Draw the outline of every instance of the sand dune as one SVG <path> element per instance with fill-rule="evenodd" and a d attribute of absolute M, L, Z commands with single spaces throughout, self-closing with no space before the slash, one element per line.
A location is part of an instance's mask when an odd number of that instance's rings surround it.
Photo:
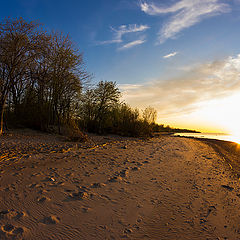
<path fill-rule="evenodd" d="M 0 139 L 1 147 L 0 188 L 0 239 L 128 239 L 240 239 L 239 215 L 240 201 L 240 194 L 239 181 L 225 162 L 222 156 L 211 146 L 198 140 L 165 136 L 144 141 L 131 138 L 126 139 L 111 137 L 95 137 L 93 141 L 84 145 L 73 143 L 66 143 L 52 135 L 20 133 L 4 136 Z"/>

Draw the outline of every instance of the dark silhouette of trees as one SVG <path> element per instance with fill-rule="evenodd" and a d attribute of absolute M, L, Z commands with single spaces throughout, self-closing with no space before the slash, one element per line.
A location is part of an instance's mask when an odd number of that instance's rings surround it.
<path fill-rule="evenodd" d="M 28 81 L 27 72 L 28 65 L 32 62 L 36 54 L 38 47 L 38 37 L 39 33 L 37 31 L 38 25 L 32 22 L 28 23 L 21 18 L 12 20 L 10 19 L 5 19 L 0 25 L 0 115 L 1 117 L 0 132 L 1 135 L 3 131 L 3 120 L 6 102 L 8 97 L 11 98 L 12 102 L 15 107 L 15 112 L 20 102 L 21 98 L 23 95 L 24 89 Z"/>
<path fill-rule="evenodd" d="M 114 105 L 118 103 L 121 95 L 119 90 L 116 86 L 116 82 L 112 82 L 104 81 L 106 82 L 100 81 L 94 91 L 95 95 L 96 113 L 95 119 L 96 119 L 98 131 L 100 133 L 102 133 L 103 128 L 103 124 L 106 119 L 108 114 L 114 106 Z"/>
<path fill-rule="evenodd" d="M 26 22 L 21 18 L 13 19 L 7 18 L 0 25 L 0 112 L 1 120 L 0 133 L 2 135 L 5 109 L 7 112 L 7 116 L 12 122 L 35 128 L 46 130 L 52 125 L 57 125 L 60 133 L 60 125 L 69 124 L 76 113 L 76 108 L 82 88 L 83 82 L 87 80 L 90 76 L 84 69 L 83 58 L 78 49 L 75 49 L 69 37 L 59 33 L 48 33 L 41 30 L 39 24 L 32 22 Z"/>
<path fill-rule="evenodd" d="M 115 82 L 109 81 L 100 81 L 94 89 L 88 89 L 82 97 L 82 105 L 80 109 L 80 116 L 83 121 L 85 126 L 90 130 L 95 131 L 99 133 L 102 133 L 104 127 L 104 123 L 107 119 L 107 118 L 111 111 L 114 106 L 119 103 L 121 94 L 117 87 Z"/>

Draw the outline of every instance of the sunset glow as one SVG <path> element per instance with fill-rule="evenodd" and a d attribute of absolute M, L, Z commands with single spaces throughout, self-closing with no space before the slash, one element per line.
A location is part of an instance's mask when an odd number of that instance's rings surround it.
<path fill-rule="evenodd" d="M 200 131 L 204 132 L 208 132 L 227 133 L 233 135 L 240 140 L 240 110 L 239 106 L 240 98 L 240 93 L 237 93 L 232 96 L 216 100 L 212 100 L 204 103 L 199 109 L 188 114 L 184 114 L 180 115 L 176 118 L 167 118 L 163 120 L 167 123 L 171 123 L 179 127 L 184 127 L 188 126 L 194 129 L 198 129 Z"/>

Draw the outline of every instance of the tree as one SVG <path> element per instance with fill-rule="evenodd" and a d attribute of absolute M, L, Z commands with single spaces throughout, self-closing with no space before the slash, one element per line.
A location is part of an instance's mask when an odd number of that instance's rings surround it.
<path fill-rule="evenodd" d="M 101 133 L 103 129 L 103 123 L 108 113 L 113 106 L 118 103 L 121 95 L 120 90 L 116 87 L 116 82 L 108 81 L 100 81 L 97 86 L 94 92 L 95 93 L 96 109 L 96 120 L 98 125 L 98 129 L 99 133 Z"/>
<path fill-rule="evenodd" d="M 79 109 L 79 117 L 82 121 L 83 127 L 91 131 L 95 131 L 94 130 L 96 111 L 96 98 L 94 89 L 87 89 L 81 96 L 81 102 L 78 109 Z"/>
<path fill-rule="evenodd" d="M 57 125 L 60 133 L 60 124 L 69 124 L 76 115 L 76 108 L 82 88 L 82 84 L 88 80 L 90 76 L 85 70 L 82 53 L 74 47 L 69 37 L 59 33 L 50 33 L 44 32 L 39 29 L 39 24 L 32 22 L 26 22 L 21 18 L 13 19 L 7 18 L 0 25 L 0 136 L 3 131 L 3 118 L 5 109 L 8 109 L 8 116 L 21 124 L 38 128 L 46 131 L 49 125 Z"/>
<path fill-rule="evenodd" d="M 49 82 L 50 104 L 52 114 L 52 122 L 55 123 L 56 121 L 60 132 L 60 126 L 63 121 L 67 121 L 70 117 L 71 108 L 73 107 L 73 102 L 81 90 L 82 86 L 81 82 L 89 76 L 82 68 L 83 64 L 83 60 L 82 55 L 73 49 L 72 43 L 68 36 L 64 36 L 61 34 L 54 33 L 52 37 L 51 48 L 49 59 L 50 63 Z"/>
<path fill-rule="evenodd" d="M 119 89 L 117 87 L 115 82 L 109 81 L 100 81 L 95 88 L 89 89 L 83 94 L 81 103 L 80 114 L 80 118 L 83 119 L 84 123 L 89 130 L 89 126 L 94 132 L 95 130 L 99 133 L 102 133 L 103 129 L 104 122 L 107 118 L 114 106 L 118 104 L 120 99 L 121 94 Z"/>
<path fill-rule="evenodd" d="M 145 108 L 143 112 L 143 117 L 144 121 L 145 121 L 150 124 L 154 123 L 156 120 L 157 116 L 157 112 L 153 107 L 149 106 L 150 107 Z"/>
<path fill-rule="evenodd" d="M 16 89 L 19 85 L 21 89 L 24 83 L 23 80 L 27 70 L 28 65 L 32 62 L 35 55 L 38 44 L 38 31 L 37 33 L 38 24 L 33 22 L 27 23 L 22 18 L 14 19 L 12 20 L 8 18 L 3 21 L 0 25 L 0 136 L 3 132 L 3 120 L 6 101 L 8 96 L 12 89 L 12 96 L 15 102 L 18 102 L 18 96 L 13 93 L 17 93 Z"/>

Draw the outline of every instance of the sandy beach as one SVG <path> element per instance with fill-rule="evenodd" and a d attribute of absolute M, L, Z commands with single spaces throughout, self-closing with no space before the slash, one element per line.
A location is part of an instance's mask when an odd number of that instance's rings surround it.
<path fill-rule="evenodd" d="M 23 131 L 10 133 L 0 138 L 1 159 L 0 172 L 0 239 L 90 239 L 162 239 L 240 239 L 240 191 L 239 180 L 236 173 L 232 169 L 237 169 L 238 152 L 236 144 L 219 141 L 198 140 L 187 138 L 167 136 L 145 140 L 112 136 L 89 136 L 92 140 L 84 144 L 67 142 L 60 137 L 36 132 Z"/>

